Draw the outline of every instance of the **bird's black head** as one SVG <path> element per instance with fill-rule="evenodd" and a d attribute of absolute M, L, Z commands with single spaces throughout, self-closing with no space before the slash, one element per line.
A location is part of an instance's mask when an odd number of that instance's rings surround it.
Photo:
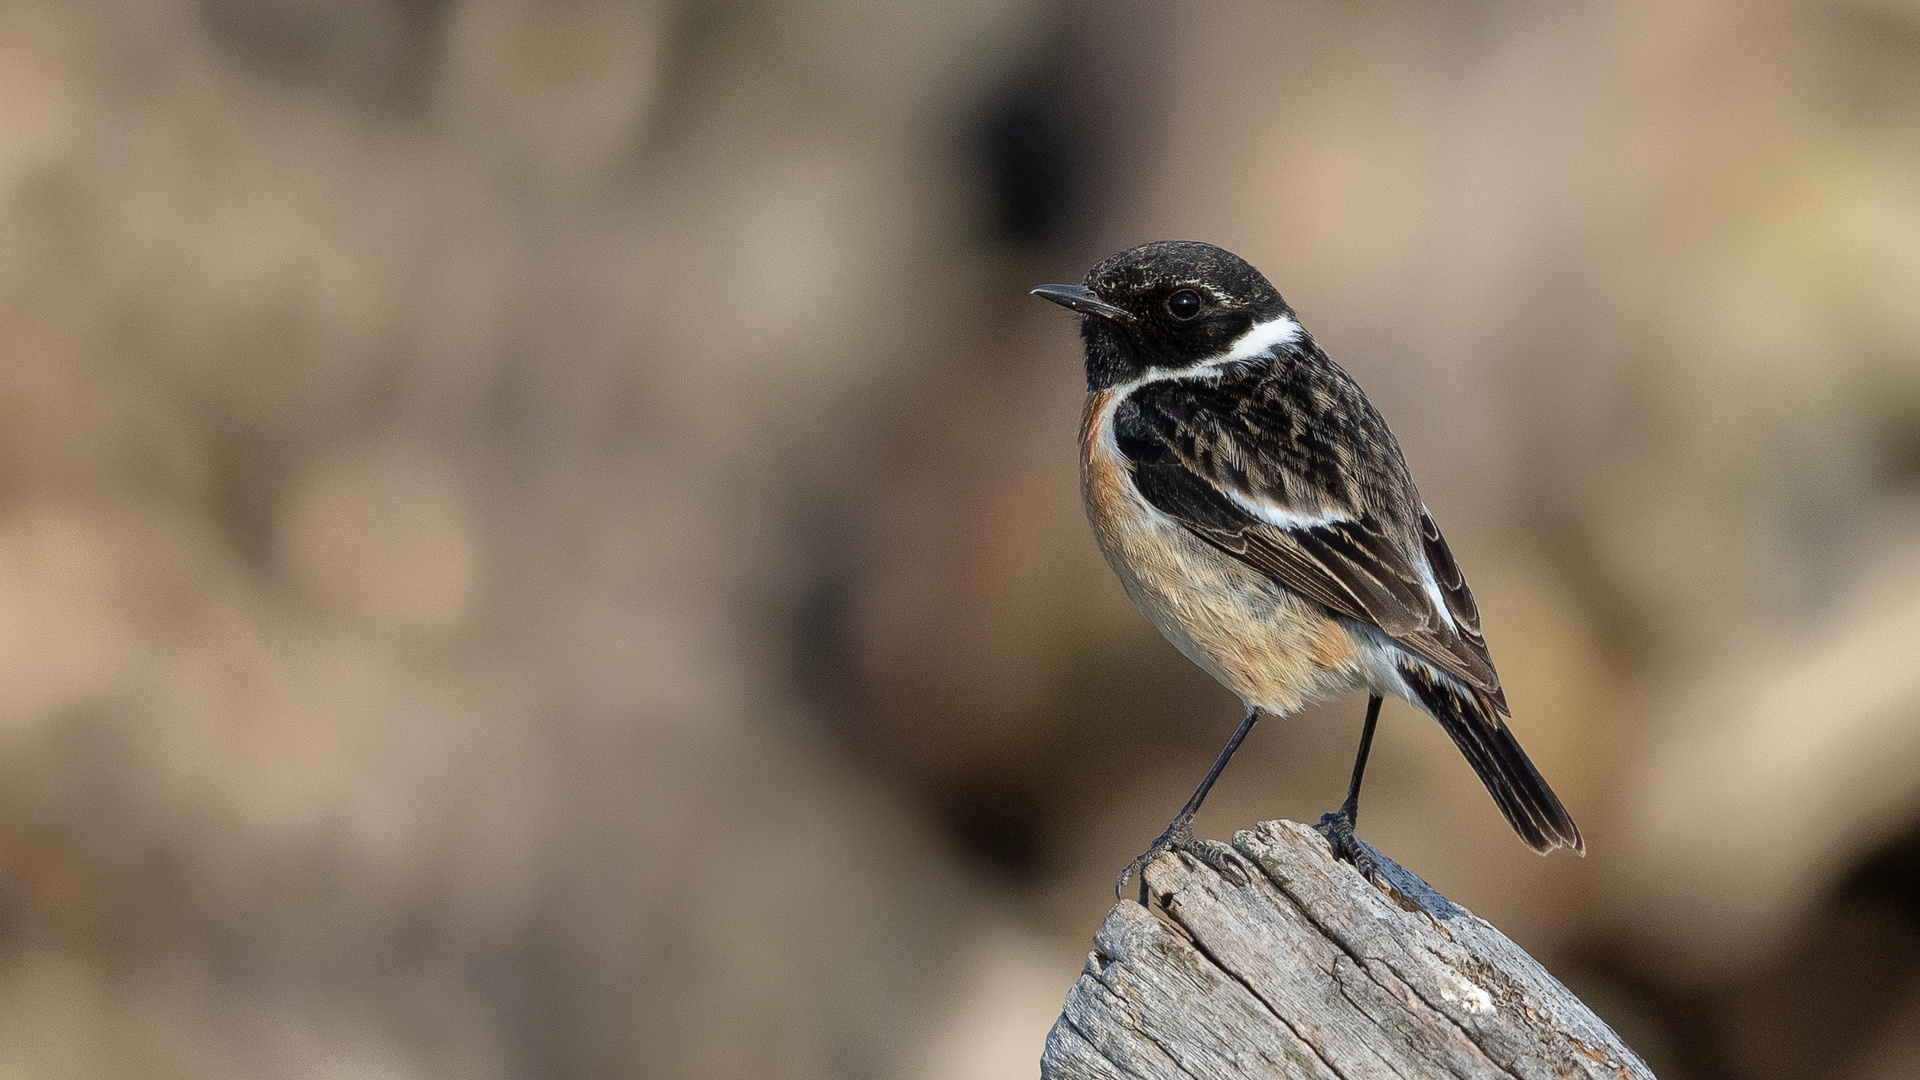
<path fill-rule="evenodd" d="M 1101 390 L 1136 378 L 1152 369 L 1179 370 L 1214 360 L 1241 345 L 1269 339 L 1277 341 L 1299 332 L 1291 309 L 1264 276 L 1241 258 L 1213 245 L 1188 241 L 1159 241 L 1121 252 L 1093 267 L 1082 285 L 1042 285 L 1032 293 L 1081 313 L 1089 390 Z M 1248 338 L 1258 326 L 1263 334 Z"/>

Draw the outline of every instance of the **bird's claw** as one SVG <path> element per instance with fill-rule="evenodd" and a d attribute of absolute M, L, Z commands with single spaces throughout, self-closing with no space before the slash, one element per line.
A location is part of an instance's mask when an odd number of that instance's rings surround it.
<path fill-rule="evenodd" d="M 1349 863 L 1366 879 L 1377 884 L 1381 881 L 1377 862 L 1357 840 L 1353 831 L 1353 817 L 1344 809 L 1323 815 L 1315 828 L 1328 842 L 1334 856 Z"/>
<path fill-rule="evenodd" d="M 1133 860 L 1121 873 L 1116 883 L 1116 899 L 1124 898 L 1126 885 L 1135 875 L 1140 875 L 1139 900 L 1142 906 L 1148 905 L 1148 890 L 1144 875 L 1146 867 L 1161 855 L 1170 851 L 1183 853 L 1219 873 L 1235 886 L 1245 887 L 1251 880 L 1238 856 L 1230 846 L 1214 840 L 1197 839 L 1192 832 L 1189 820 L 1175 820 L 1150 846 L 1148 850 Z"/>

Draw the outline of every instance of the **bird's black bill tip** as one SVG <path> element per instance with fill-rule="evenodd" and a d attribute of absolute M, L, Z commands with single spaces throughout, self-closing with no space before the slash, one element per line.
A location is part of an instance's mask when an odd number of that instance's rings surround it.
<path fill-rule="evenodd" d="M 1122 309 L 1100 299 L 1084 286 L 1067 284 L 1043 284 L 1032 289 L 1030 293 L 1082 314 L 1092 315 L 1123 322 L 1132 321 L 1132 316 Z"/>

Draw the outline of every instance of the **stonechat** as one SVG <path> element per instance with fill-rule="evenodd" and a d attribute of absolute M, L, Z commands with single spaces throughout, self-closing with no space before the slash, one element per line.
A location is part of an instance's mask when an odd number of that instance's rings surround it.
<path fill-rule="evenodd" d="M 1466 757 L 1513 828 L 1535 852 L 1585 847 L 1575 823 L 1504 724 L 1508 708 L 1467 582 L 1416 488 L 1393 433 L 1353 379 L 1320 349 L 1267 278 L 1239 257 L 1209 244 L 1164 240 L 1119 253 L 1094 266 L 1081 285 L 1043 285 L 1031 291 L 1080 314 L 1088 391 L 1080 431 L 1082 494 L 1098 543 L 1131 599 L 1177 649 L 1242 698 L 1246 715 L 1188 802 L 1148 850 L 1122 871 L 1116 891 L 1163 851 L 1182 851 L 1243 884 L 1247 877 L 1225 844 L 1195 839 L 1190 825 L 1204 798 L 1261 714 L 1281 716 L 1358 689 L 1370 696 L 1347 799 L 1319 824 L 1334 850 L 1371 878 L 1377 869 L 1353 837 L 1360 786 L 1383 697 L 1397 696 L 1436 719 Z"/>

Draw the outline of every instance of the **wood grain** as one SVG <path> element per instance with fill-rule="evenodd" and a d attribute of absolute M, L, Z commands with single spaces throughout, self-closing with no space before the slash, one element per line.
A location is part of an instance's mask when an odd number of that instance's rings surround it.
<path fill-rule="evenodd" d="M 1043 1079 L 1207 1080 L 1248 1077 L 1383 1078 L 1480 1078 L 1652 1080 L 1652 1072 L 1612 1031 L 1533 959 L 1485 922 L 1441 896 L 1413 874 L 1373 851 L 1391 890 L 1380 889 L 1331 856 L 1326 844 L 1310 827 L 1274 820 L 1235 836 L 1235 850 L 1263 872 L 1242 888 L 1188 859 L 1165 855 L 1146 870 L 1153 910 L 1126 901 L 1113 907 L 1047 1041 L 1040 1068 Z"/>

